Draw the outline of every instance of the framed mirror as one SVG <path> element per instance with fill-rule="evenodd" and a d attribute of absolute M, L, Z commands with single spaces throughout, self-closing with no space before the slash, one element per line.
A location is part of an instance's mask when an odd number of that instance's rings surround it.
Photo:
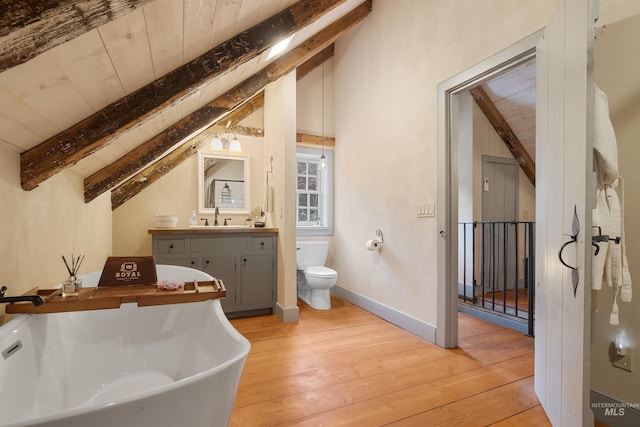
<path fill-rule="evenodd" d="M 249 180 L 250 174 L 249 157 L 204 152 L 200 151 L 198 155 L 198 209 L 200 214 L 214 214 L 217 206 L 220 213 L 237 214 L 250 213 L 250 189 Z"/>

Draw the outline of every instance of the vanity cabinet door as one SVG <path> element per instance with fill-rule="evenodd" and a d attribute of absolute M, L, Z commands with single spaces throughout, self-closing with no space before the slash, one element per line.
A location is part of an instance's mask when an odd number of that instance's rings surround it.
<path fill-rule="evenodd" d="M 269 307 L 273 305 L 273 291 L 274 287 L 273 272 L 274 270 L 272 253 L 262 255 L 243 255 L 241 258 L 241 271 L 242 275 L 241 296 L 241 301 L 240 305 L 245 309 L 253 309 Z"/>
<path fill-rule="evenodd" d="M 226 297 L 221 300 L 221 304 L 225 312 L 234 311 L 238 305 L 236 300 L 237 290 L 237 282 L 236 259 L 236 255 L 221 255 L 208 257 L 202 259 L 202 270 L 216 278 L 222 280 L 223 283 L 226 289 Z"/>

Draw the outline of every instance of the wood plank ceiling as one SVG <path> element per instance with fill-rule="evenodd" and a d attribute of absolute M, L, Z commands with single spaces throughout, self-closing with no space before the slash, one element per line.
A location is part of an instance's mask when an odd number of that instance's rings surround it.
<path fill-rule="evenodd" d="M 24 190 L 31 190 L 60 171 L 68 169 L 85 179 L 85 202 L 111 189 L 114 209 L 204 146 L 209 137 L 230 120 L 237 131 L 260 136 L 260 130 L 237 128 L 239 122 L 262 106 L 264 86 L 305 63 L 307 70 L 318 65 L 333 53 L 332 44 L 341 34 L 366 17 L 371 10 L 371 0 L 45 0 L 38 2 L 27 0 L 0 0 L 0 146 L 21 153 L 21 180 Z M 534 169 L 535 147 L 535 66 L 531 62 L 484 83 L 481 89 L 486 99 L 509 125 L 512 136 L 497 127 L 506 142 L 518 139 L 530 157 L 520 162 Z M 289 35 L 294 36 L 286 51 L 280 57 L 268 58 L 269 50 L 275 43 Z M 299 140 L 314 140 L 311 136 L 299 135 Z"/>
<path fill-rule="evenodd" d="M 27 0 L 0 0 L 0 145 L 21 154 L 21 180 L 24 189 L 31 190 L 59 171 L 69 169 L 85 179 L 85 197 L 87 201 L 127 180 L 140 184 L 112 202 L 114 209 L 152 181 L 149 166 L 178 148 L 196 146 L 189 140 L 210 127 L 233 118 L 235 124 L 261 106 L 260 92 L 266 84 L 293 70 L 318 53 L 322 61 L 332 54 L 332 44 L 340 35 L 367 16 L 371 9 L 371 0 L 127 0 L 41 1 L 37 5 Z M 289 35 L 293 37 L 286 52 L 277 58 L 268 58 L 270 47 Z M 191 149 L 183 149 L 183 154 L 172 161 L 174 165 L 195 152 Z"/>
<path fill-rule="evenodd" d="M 511 68 L 485 82 L 476 88 L 469 90 L 478 105 L 512 154 L 531 183 L 535 186 L 535 166 L 536 144 L 535 124 L 536 104 L 536 77 L 535 58 Z"/>

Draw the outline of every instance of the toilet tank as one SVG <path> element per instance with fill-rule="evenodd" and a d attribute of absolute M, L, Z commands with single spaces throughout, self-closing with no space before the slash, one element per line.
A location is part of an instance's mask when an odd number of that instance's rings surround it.
<path fill-rule="evenodd" d="M 298 241 L 296 244 L 296 257 L 297 269 L 302 271 L 311 266 L 324 266 L 325 264 L 328 252 L 328 241 Z"/>

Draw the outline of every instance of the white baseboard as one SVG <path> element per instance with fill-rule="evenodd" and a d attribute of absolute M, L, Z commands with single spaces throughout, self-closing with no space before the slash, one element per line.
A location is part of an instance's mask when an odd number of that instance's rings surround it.
<path fill-rule="evenodd" d="M 336 286 L 332 289 L 333 294 L 382 318 L 397 326 L 410 332 L 432 343 L 435 343 L 436 329 L 434 326 L 414 318 L 373 300 L 343 288 Z"/>
<path fill-rule="evenodd" d="M 288 307 L 284 307 L 278 303 L 276 303 L 275 310 L 275 315 L 284 323 L 294 323 L 299 321 L 299 310 L 298 306 Z"/>

